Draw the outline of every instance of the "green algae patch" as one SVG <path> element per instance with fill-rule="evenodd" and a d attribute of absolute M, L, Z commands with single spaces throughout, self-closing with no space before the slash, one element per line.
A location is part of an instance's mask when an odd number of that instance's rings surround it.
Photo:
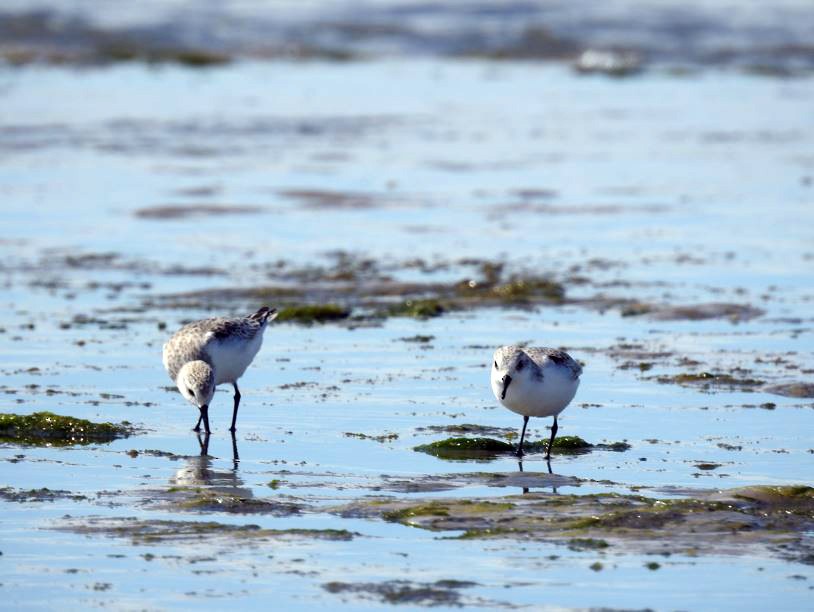
<path fill-rule="evenodd" d="M 178 487 L 173 487 L 166 492 L 169 496 L 168 504 L 172 509 L 204 513 L 215 512 L 221 512 L 246 515 L 253 514 L 260 514 L 281 517 L 296 515 L 300 513 L 303 505 L 292 502 L 271 499 L 248 497 L 213 489 Z"/>
<path fill-rule="evenodd" d="M 429 454 L 444 459 L 465 459 L 489 457 L 500 454 L 517 452 L 515 447 L 509 443 L 491 438 L 481 437 L 470 438 L 466 437 L 454 437 L 414 447 L 415 451 Z"/>
<path fill-rule="evenodd" d="M 350 315 L 350 310 L 337 304 L 314 304 L 312 305 L 294 305 L 283 307 L 276 318 L 278 322 L 291 322 L 301 324 L 306 324 L 322 323 L 347 319 Z"/>
<path fill-rule="evenodd" d="M 27 415 L 20 415 L 8 413 L 0 413 L 0 442 L 33 445 L 65 446 L 79 444 L 103 443 L 130 436 L 135 432 L 135 428 L 127 421 L 117 424 L 107 422 L 97 423 L 88 420 L 46 412 L 39 412 Z"/>
<path fill-rule="evenodd" d="M 489 527 L 485 528 L 474 528 L 465 530 L 463 534 L 459 535 L 456 539 L 468 540 L 473 539 L 504 538 L 509 537 L 528 536 L 528 531 L 520 528 L 500 527 Z"/>
<path fill-rule="evenodd" d="M 549 301 L 558 303 L 563 301 L 565 297 L 565 289 L 561 284 L 549 279 L 533 278 L 516 278 L 507 283 L 495 286 L 493 292 L 502 300 L 510 302 L 525 301 L 536 299 L 543 299 Z"/>
<path fill-rule="evenodd" d="M 534 301 L 541 301 L 553 303 L 563 303 L 565 296 L 565 289 L 563 285 L 553 280 L 543 277 L 523 277 L 515 276 L 503 283 L 495 282 L 469 280 L 458 283 L 456 290 L 459 296 L 474 301 L 495 301 L 507 303 L 522 303 Z"/>
<path fill-rule="evenodd" d="M 768 510 L 793 513 L 800 513 L 814 517 L 814 487 L 802 485 L 790 486 L 773 486 L 766 485 L 746 487 L 732 490 L 733 498 L 759 504 Z"/>
<path fill-rule="evenodd" d="M 387 510 L 381 515 L 385 520 L 409 525 L 413 525 L 416 519 L 426 520 L 445 519 L 452 517 L 471 517 L 479 515 L 492 515 L 503 512 L 511 511 L 516 505 L 512 502 L 498 502 L 486 500 L 471 500 L 463 499 L 437 503 L 433 502 L 425 504 L 403 506 L 396 509 Z"/>
<path fill-rule="evenodd" d="M 498 502 L 485 500 L 483 501 L 468 500 L 464 499 L 459 501 L 455 506 L 455 510 L 464 514 L 478 514 L 497 513 L 511 510 L 515 508 L 516 504 L 512 502 Z"/>
<path fill-rule="evenodd" d="M 383 519 L 394 522 L 409 522 L 410 519 L 420 516 L 449 516 L 449 510 L 445 505 L 431 503 L 430 504 L 406 507 L 396 510 L 388 511 L 383 514 Z"/>
<path fill-rule="evenodd" d="M 517 446 L 508 442 L 486 437 L 453 437 L 427 444 L 414 447 L 415 451 L 430 454 L 439 458 L 451 460 L 486 459 L 499 455 L 517 453 Z M 607 450 L 621 452 L 629 449 L 630 445 L 625 442 L 620 442 L 597 444 L 592 444 L 577 436 L 562 436 L 555 439 L 551 451 L 555 454 L 577 454 L 597 450 Z M 541 440 L 533 442 L 524 442 L 524 454 L 545 453 L 548 449 L 549 440 Z"/>
<path fill-rule="evenodd" d="M 577 436 L 562 436 L 555 439 L 551 449 L 554 454 L 558 452 L 563 454 L 584 452 L 594 448 L 594 445 Z M 541 440 L 536 442 L 524 443 L 524 451 L 528 453 L 535 452 L 546 452 L 549 444 L 548 440 Z"/>
<path fill-rule="evenodd" d="M 572 550 L 576 551 L 597 550 L 602 550 L 607 548 L 611 545 L 606 540 L 594 538 L 571 538 L 568 543 L 568 547 Z"/>
<path fill-rule="evenodd" d="M 411 299 L 392 306 L 387 309 L 387 315 L 397 317 L 408 317 L 420 319 L 426 319 L 440 316 L 449 309 L 437 299 Z"/>

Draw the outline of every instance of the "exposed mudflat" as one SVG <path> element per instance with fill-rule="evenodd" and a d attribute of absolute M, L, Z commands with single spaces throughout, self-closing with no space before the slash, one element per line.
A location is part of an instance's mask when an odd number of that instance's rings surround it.
<path fill-rule="evenodd" d="M 814 574 L 813 467 L 814 303 L 812 78 L 805 46 L 772 56 L 773 39 L 757 51 L 758 29 L 733 30 L 716 8 L 687 9 L 685 27 L 707 23 L 698 57 L 682 56 L 673 34 L 640 39 L 640 47 L 608 57 L 583 53 L 612 44 L 637 2 L 608 3 L 603 21 L 568 32 L 565 5 L 510 4 L 504 22 L 490 9 L 481 22 L 461 7 L 379 3 L 361 25 L 333 18 L 321 38 L 291 49 L 286 41 L 314 19 L 307 2 L 269 35 L 269 48 L 239 26 L 205 49 L 190 31 L 168 45 L 152 43 L 160 28 L 102 5 L 92 16 L 83 2 L 57 45 L 43 45 L 58 24 L 49 13 L 0 18 L 0 32 L 18 32 L 0 45 L 0 99 L 6 111 L 0 121 L 0 286 L 0 501 L 4 600 L 16 608 L 80 607 L 220 609 L 228 605 L 310 610 L 338 606 L 681 609 L 763 608 L 810 609 Z M 197 417 L 161 368 L 161 345 L 182 323 L 217 314 L 250 312 L 265 304 L 281 310 L 240 387 L 243 396 L 236 437 L 229 436 L 232 390 L 218 390 L 210 410 L 211 438 L 190 431 Z M 563 415 L 550 464 L 544 460 L 550 419 L 531 419 L 523 463 L 514 456 L 522 419 L 498 405 L 488 386 L 493 348 L 509 343 L 563 347 L 584 366 L 581 387 Z M 460 37 L 444 38 L 429 28 L 434 11 L 444 23 L 461 23 Z M 796 40 L 803 6 L 789 2 L 785 39 Z M 717 62 L 716 31 L 744 44 Z M 483 43 L 486 22 L 506 25 L 507 36 Z M 523 29 L 530 16 L 551 18 L 549 30 Z M 128 32 L 127 46 L 110 47 L 110 32 Z M 407 57 L 422 44 L 436 50 L 421 60 Z M 225 3 L 223 11 L 238 17 L 243 3 Z M 751 12 L 744 23 L 766 24 Z"/>

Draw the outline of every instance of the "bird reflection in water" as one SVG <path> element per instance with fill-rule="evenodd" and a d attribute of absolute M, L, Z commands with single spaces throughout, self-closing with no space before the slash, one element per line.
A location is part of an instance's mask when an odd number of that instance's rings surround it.
<path fill-rule="evenodd" d="M 170 481 L 173 486 L 186 487 L 196 486 L 201 487 L 206 487 L 214 492 L 246 499 L 254 496 L 251 488 L 246 486 L 238 474 L 239 457 L 236 439 L 232 433 L 232 469 L 219 469 L 213 465 L 213 461 L 218 459 L 209 455 L 210 434 L 198 434 L 197 436 L 200 449 L 200 455 L 188 458 L 185 466 L 177 471 L 175 475 Z"/>
<path fill-rule="evenodd" d="M 523 467 L 523 463 L 522 459 L 518 459 L 518 467 L 519 473 L 525 473 Z M 550 460 L 546 460 L 547 470 L 548 468 L 548 474 L 554 476 L 552 469 Z M 558 494 L 557 487 L 554 483 L 556 481 L 552 481 L 552 490 L 554 494 Z M 524 486 L 522 489 L 522 494 L 529 494 L 529 487 Z"/>

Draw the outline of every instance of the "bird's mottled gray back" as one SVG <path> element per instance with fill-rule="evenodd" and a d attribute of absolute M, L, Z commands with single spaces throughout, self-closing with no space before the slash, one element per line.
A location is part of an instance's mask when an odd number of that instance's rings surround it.
<path fill-rule="evenodd" d="M 265 328 L 268 318 L 268 313 L 261 314 L 262 310 L 250 316 L 233 318 L 221 317 L 211 318 L 191 323 L 183 327 L 171 337 L 164 347 L 165 365 L 172 380 L 176 379 L 182 366 L 189 361 L 200 360 L 212 365 L 212 361 L 207 349 L 211 342 L 249 341 Z"/>
<path fill-rule="evenodd" d="M 541 347 L 526 347 L 521 350 L 532 359 L 539 367 L 544 367 L 547 360 L 553 363 L 566 368 L 571 371 L 573 378 L 576 379 L 582 374 L 582 367 L 569 355 L 566 352 L 556 349 Z"/>

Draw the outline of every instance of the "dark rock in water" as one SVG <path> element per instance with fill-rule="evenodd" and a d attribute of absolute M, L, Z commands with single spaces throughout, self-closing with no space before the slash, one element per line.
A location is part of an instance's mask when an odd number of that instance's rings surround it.
<path fill-rule="evenodd" d="M 698 372 L 700 373 L 685 373 L 669 376 L 659 376 L 654 378 L 661 384 L 676 384 L 689 387 L 698 387 L 706 391 L 710 391 L 713 389 L 718 389 L 752 391 L 764 384 L 763 380 L 747 377 L 740 377 L 727 373 Z"/>
<path fill-rule="evenodd" d="M 814 398 L 814 383 L 794 382 L 792 383 L 788 383 L 769 386 L 764 389 L 765 392 L 787 397 L 802 398 Z"/>
<path fill-rule="evenodd" d="M 334 581 L 321 585 L 327 592 L 335 594 L 355 594 L 363 598 L 373 598 L 383 603 L 398 604 L 411 604 L 417 606 L 460 606 L 458 589 L 478 586 L 473 582 L 446 579 L 437 581 L 433 583 L 415 583 L 404 580 L 396 580 L 374 583 L 351 583 Z"/>
<path fill-rule="evenodd" d="M 78 494 L 65 490 L 54 490 L 46 488 L 23 490 L 25 489 L 16 489 L 9 487 L 0 488 L 0 499 L 6 501 L 23 503 L 40 502 L 52 502 L 58 499 L 67 499 L 75 501 L 83 501 L 89 499 L 84 495 Z"/>
<path fill-rule="evenodd" d="M 672 321 L 687 320 L 692 321 L 714 319 L 727 319 L 734 323 L 745 322 L 764 315 L 765 311 L 754 306 L 729 303 L 712 303 L 678 306 L 667 306 L 650 304 L 637 303 L 625 305 L 622 311 L 622 316 L 632 316 L 647 315 L 652 319 L 664 321 Z"/>
<path fill-rule="evenodd" d="M 168 220 L 182 219 L 200 216 L 215 216 L 249 214 L 262 212 L 262 208 L 257 206 L 235 205 L 222 205 L 201 204 L 197 205 L 166 205 L 142 208 L 135 211 L 134 216 L 145 219 Z"/>
<path fill-rule="evenodd" d="M 210 521 L 141 520 L 131 517 L 102 517 L 68 518 L 53 528 L 54 530 L 85 535 L 100 535 L 113 537 L 128 538 L 136 545 L 148 543 L 152 545 L 174 543 L 199 542 L 203 540 L 224 539 L 243 545 L 250 542 L 283 540 L 315 540 L 348 541 L 358 534 L 347 530 L 294 528 L 288 529 L 266 529 L 254 524 L 227 524 Z"/>

